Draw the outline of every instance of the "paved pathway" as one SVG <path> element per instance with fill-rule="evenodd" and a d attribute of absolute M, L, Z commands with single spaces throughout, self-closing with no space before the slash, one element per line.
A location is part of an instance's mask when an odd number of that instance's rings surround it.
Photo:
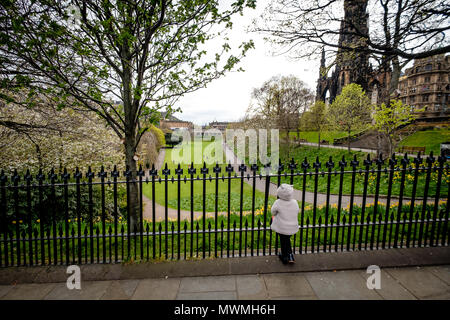
<path fill-rule="evenodd" d="M 106 300 L 119 299 L 206 300 L 227 300 L 258 299 L 265 300 L 338 299 L 342 300 L 359 299 L 408 299 L 412 300 L 421 299 L 441 299 L 450 300 L 450 265 L 438 266 L 398 268 L 389 268 L 381 269 L 381 289 L 369 290 L 366 284 L 369 274 L 364 270 L 347 270 L 343 271 L 284 273 L 220 276 L 169 278 L 130 280 L 92 281 L 81 281 L 81 290 L 68 290 L 65 282 L 56 283 L 5 285 L 0 285 L 0 299 L 4 300 L 15 299 L 44 299 L 48 300 L 57 299 L 86 299 L 91 300 L 102 299 Z"/>
<path fill-rule="evenodd" d="M 350 149 L 353 151 L 359 151 L 369 153 L 377 153 L 377 150 L 371 149 L 362 148 L 356 147 L 351 147 Z M 337 149 L 348 150 L 348 147 L 346 146 L 340 146 L 325 144 L 321 144 L 320 147 Z M 317 143 L 305 142 L 301 142 L 300 145 L 312 146 L 317 147 L 318 145 Z"/>

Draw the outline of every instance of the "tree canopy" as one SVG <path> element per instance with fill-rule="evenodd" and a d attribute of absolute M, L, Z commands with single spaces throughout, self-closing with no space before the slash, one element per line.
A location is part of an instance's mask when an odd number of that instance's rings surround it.
<path fill-rule="evenodd" d="M 336 97 L 336 98 L 330 106 L 327 114 L 329 123 L 337 129 L 347 132 L 348 139 L 348 149 L 350 152 L 350 136 L 352 132 L 367 129 L 371 121 L 371 106 L 369 98 L 368 98 L 360 85 L 354 84 L 349 84 L 343 88 L 341 94 Z"/>

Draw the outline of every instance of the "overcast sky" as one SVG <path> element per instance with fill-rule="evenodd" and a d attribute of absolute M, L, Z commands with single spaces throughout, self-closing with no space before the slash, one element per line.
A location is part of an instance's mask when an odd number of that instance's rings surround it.
<path fill-rule="evenodd" d="M 308 60 L 293 61 L 284 56 L 272 56 L 270 45 L 265 42 L 262 35 L 254 33 L 247 33 L 246 29 L 254 18 L 258 17 L 266 6 L 269 0 L 258 0 L 256 10 L 247 9 L 242 16 L 237 16 L 233 19 L 234 23 L 233 28 L 229 35 L 230 40 L 235 44 L 253 39 L 256 48 L 248 52 L 246 57 L 239 64 L 246 72 L 232 72 L 219 79 L 215 80 L 206 87 L 182 97 L 174 107 L 181 107 L 182 113 L 173 114 L 183 120 L 191 121 L 197 124 L 206 124 L 211 121 L 231 121 L 236 120 L 243 116 L 249 104 L 252 89 L 261 86 L 263 82 L 277 75 L 287 75 L 292 74 L 298 77 L 308 85 L 314 92 L 319 71 L 320 61 L 315 58 Z"/>

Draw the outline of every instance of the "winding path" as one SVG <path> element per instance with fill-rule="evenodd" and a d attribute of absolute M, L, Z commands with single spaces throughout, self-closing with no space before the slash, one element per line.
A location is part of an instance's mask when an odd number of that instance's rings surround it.
<path fill-rule="evenodd" d="M 236 174 L 240 175 L 238 168 L 242 162 L 229 147 L 225 142 L 223 147 L 225 154 L 227 163 L 231 163 Z M 152 201 L 143 195 L 144 208 L 143 217 L 151 220 L 153 216 Z M 157 221 L 164 220 L 165 214 L 165 207 L 155 202 L 155 217 Z M 160 170 L 163 165 L 165 157 L 165 149 L 161 149 L 155 164 L 156 169 Z M 265 191 L 265 178 L 257 178 L 255 183 L 256 189 L 264 193 Z M 327 195 L 324 193 L 317 193 L 317 205 L 325 205 Z M 167 211 L 169 219 L 177 219 L 178 213 L 177 209 L 168 207 Z M 310 204 L 314 203 L 314 193 L 306 190 L 305 195 L 305 202 Z M 191 212 L 187 210 L 180 210 L 180 219 L 190 221 Z M 341 206 L 344 207 L 349 206 L 351 197 L 348 195 L 342 195 L 341 200 Z M 271 181 L 269 188 L 269 194 L 276 197 L 277 185 Z M 335 194 L 330 194 L 330 205 L 338 204 L 339 200 L 339 196 Z M 353 199 L 353 203 L 360 206 L 362 205 L 363 197 L 359 195 L 355 195 Z M 301 201 L 302 199 L 302 191 L 300 190 L 294 189 L 294 199 Z M 373 204 L 375 200 L 373 196 L 366 196 L 366 205 Z M 203 212 L 199 211 L 194 211 L 194 219 L 202 217 Z M 387 200 L 386 196 L 380 195 L 378 202 L 385 204 Z M 391 199 L 391 203 L 398 201 L 398 197 L 392 195 Z M 252 179 L 244 179 L 245 182 L 252 186 Z M 429 203 L 434 203 L 434 197 L 426 201 Z M 418 203 L 424 201 L 419 197 L 415 199 Z M 403 201 L 408 202 L 410 198 L 404 196 Z M 218 212 L 219 215 L 226 215 L 228 212 Z M 214 212 L 207 212 L 206 215 L 214 215 Z"/>

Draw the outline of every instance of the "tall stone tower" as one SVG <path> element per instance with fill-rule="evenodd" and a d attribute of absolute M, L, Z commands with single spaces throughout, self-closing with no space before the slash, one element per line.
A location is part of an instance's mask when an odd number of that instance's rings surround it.
<path fill-rule="evenodd" d="M 362 86 L 364 90 L 368 90 L 369 72 L 369 62 L 366 39 L 369 29 L 367 7 L 368 0 L 344 0 L 344 19 L 341 23 L 339 37 L 339 48 L 336 57 L 335 69 L 330 77 L 324 74 L 326 69 L 325 62 L 325 53 L 322 51 L 320 74 L 317 85 L 316 98 L 325 101 L 328 90 L 330 103 L 341 93 L 343 87 L 350 83 L 356 83 Z"/>

